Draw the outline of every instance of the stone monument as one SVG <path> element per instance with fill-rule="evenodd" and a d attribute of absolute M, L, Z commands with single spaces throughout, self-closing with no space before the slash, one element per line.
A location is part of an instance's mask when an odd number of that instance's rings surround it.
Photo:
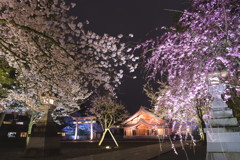
<path fill-rule="evenodd" d="M 205 132 L 207 136 L 207 151 L 206 160 L 239 160 L 240 158 L 240 128 L 236 118 L 233 117 L 233 114 L 232 109 L 228 108 L 227 104 L 225 103 L 221 97 L 221 95 L 224 91 L 226 89 L 226 85 L 221 83 L 219 79 L 221 75 L 221 73 L 215 73 L 211 75 L 210 74 L 209 80 L 210 84 L 209 89 L 209 93 L 213 96 L 214 100 L 211 107 L 212 111 L 210 115 L 212 119 L 209 119 L 207 123 L 209 128 L 205 128 Z"/>

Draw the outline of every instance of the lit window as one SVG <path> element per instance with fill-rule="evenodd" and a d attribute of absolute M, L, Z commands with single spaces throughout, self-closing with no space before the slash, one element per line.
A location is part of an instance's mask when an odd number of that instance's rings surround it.
<path fill-rule="evenodd" d="M 3 124 L 9 125 L 13 123 L 10 121 L 3 121 Z"/>
<path fill-rule="evenodd" d="M 65 136 L 66 135 L 65 132 L 58 132 L 56 133 L 62 136 Z"/>
<path fill-rule="evenodd" d="M 17 125 L 23 125 L 25 123 L 23 122 L 16 122 Z"/>
<path fill-rule="evenodd" d="M 49 103 L 52 104 L 54 104 L 54 100 L 53 99 L 49 99 Z"/>
<path fill-rule="evenodd" d="M 44 98 L 43 101 L 44 104 L 52 104 L 53 105 L 54 104 L 54 100 L 50 98 Z"/>
<path fill-rule="evenodd" d="M 8 136 L 7 134 L 8 138 L 15 138 L 16 136 L 16 132 L 8 132 Z"/>
<path fill-rule="evenodd" d="M 20 135 L 20 137 L 27 137 L 27 132 L 21 132 Z"/>

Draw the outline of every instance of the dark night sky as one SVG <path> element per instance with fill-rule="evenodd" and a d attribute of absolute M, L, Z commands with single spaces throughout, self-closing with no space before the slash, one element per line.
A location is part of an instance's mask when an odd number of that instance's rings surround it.
<path fill-rule="evenodd" d="M 146 38 L 146 34 L 153 30 L 157 27 L 173 25 L 174 21 L 173 14 L 176 14 L 173 12 L 167 11 L 163 9 L 185 10 L 189 8 L 190 4 L 189 0 L 77 0 L 77 5 L 74 10 L 73 14 L 79 17 L 81 21 L 90 20 L 90 23 L 88 27 L 93 31 L 101 35 L 105 33 L 115 36 L 119 34 L 125 34 L 125 35 L 130 33 L 134 34 L 134 41 L 142 41 Z M 140 106 L 151 107 L 147 97 L 145 96 L 142 88 L 145 81 L 143 77 L 144 76 L 140 76 L 141 71 L 137 71 L 139 75 L 137 79 L 133 79 L 128 77 L 125 77 L 119 90 L 119 98 L 123 104 L 127 107 L 131 114 L 137 111 Z"/>

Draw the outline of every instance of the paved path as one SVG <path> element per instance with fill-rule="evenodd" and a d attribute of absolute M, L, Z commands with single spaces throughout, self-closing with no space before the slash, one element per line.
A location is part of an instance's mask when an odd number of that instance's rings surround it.
<path fill-rule="evenodd" d="M 162 146 L 159 145 L 161 144 L 156 144 L 143 146 L 134 148 L 126 149 L 115 151 L 109 152 L 93 155 L 84 156 L 67 159 L 70 160 L 147 160 L 157 156 L 160 154 L 167 152 L 171 150 L 171 144 L 166 142 L 167 143 L 161 143 Z M 175 144 L 175 147 L 179 147 L 181 145 L 179 144 Z"/>

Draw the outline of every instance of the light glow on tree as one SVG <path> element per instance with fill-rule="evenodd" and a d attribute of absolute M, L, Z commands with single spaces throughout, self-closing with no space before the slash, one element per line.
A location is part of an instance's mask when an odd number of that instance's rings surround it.
<path fill-rule="evenodd" d="M 183 12 L 178 24 L 181 28 L 181 31 L 174 27 L 168 28 L 168 31 L 161 37 L 153 40 L 149 40 L 142 45 L 146 53 L 151 50 L 151 54 L 146 54 L 146 68 L 150 73 L 149 78 L 157 79 L 157 77 L 167 77 L 167 84 L 168 88 L 164 91 L 164 94 L 160 94 L 156 103 L 156 112 L 162 111 L 167 112 L 168 117 L 176 118 L 181 121 L 193 121 L 196 117 L 196 106 L 203 111 L 211 102 L 211 97 L 208 92 L 209 85 L 208 76 L 216 71 L 227 73 L 227 76 L 221 78 L 222 83 L 227 84 L 229 88 L 234 88 L 238 93 L 240 88 L 240 44 L 239 46 L 240 28 L 239 11 L 240 7 L 237 0 L 193 0 L 191 10 Z M 166 29 L 166 27 L 162 27 L 162 29 Z"/>

